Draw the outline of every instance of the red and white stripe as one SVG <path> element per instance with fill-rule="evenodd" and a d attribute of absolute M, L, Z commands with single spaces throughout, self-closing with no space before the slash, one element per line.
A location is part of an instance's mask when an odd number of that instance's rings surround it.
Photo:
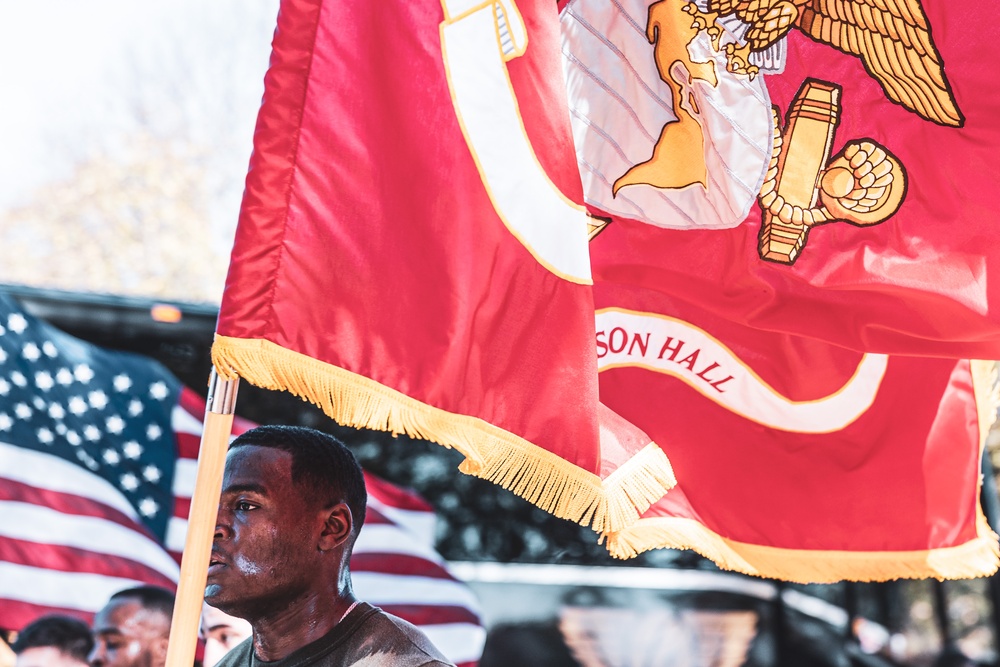
<path fill-rule="evenodd" d="M 485 642 L 486 633 L 478 612 L 478 602 L 470 589 L 448 572 L 445 562 L 433 548 L 435 514 L 432 508 L 421 498 L 367 473 L 366 484 L 369 494 L 365 524 L 357 540 L 351 562 L 352 581 L 358 597 L 418 626 L 445 655 L 460 667 L 471 667 L 477 664 Z"/>
<path fill-rule="evenodd" d="M 196 393 L 184 388 L 171 416 L 178 452 L 173 483 L 175 507 L 169 522 L 164 548 L 142 524 L 130 502 L 110 483 L 65 459 L 0 441 L 0 628 L 18 629 L 45 613 L 64 613 L 89 621 L 114 592 L 146 582 L 174 589 L 188 524 L 188 514 L 196 476 L 204 402 Z M 366 473 L 370 508 L 351 563 L 355 590 L 361 598 L 419 626 L 456 665 L 470 667 L 476 664 L 486 640 L 476 601 L 469 588 L 452 576 L 433 548 L 435 513 L 420 497 Z M 236 435 L 254 426 L 245 420 L 237 420 L 233 430 Z"/>
<path fill-rule="evenodd" d="M 129 502 L 112 484 L 61 458 L 0 441 L 0 628 L 16 629 L 46 613 L 65 613 L 88 620 L 105 604 L 111 593 L 146 582 L 173 588 L 180 572 L 176 562 L 164 551 L 156 539 L 145 529 Z"/>

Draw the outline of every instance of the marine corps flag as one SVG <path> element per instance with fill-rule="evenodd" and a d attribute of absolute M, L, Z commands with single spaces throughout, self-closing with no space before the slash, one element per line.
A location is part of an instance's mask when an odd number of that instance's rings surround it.
<path fill-rule="evenodd" d="M 647 290 L 599 285 L 595 286 L 601 400 L 662 444 L 675 469 L 679 483 L 634 524 L 608 537 L 609 550 L 623 559 L 655 547 L 692 548 L 727 570 L 797 582 L 872 581 L 900 578 L 963 578 L 988 575 L 997 569 L 998 543 L 979 506 L 980 461 L 986 433 L 997 413 L 992 378 L 978 362 L 859 353 L 811 339 L 750 329 Z"/>
<path fill-rule="evenodd" d="M 575 164 L 559 55 L 559 27 L 555 4 L 545 1 L 338 2 L 331 0 L 282 1 L 213 354 L 217 370 L 267 388 L 288 390 L 317 404 L 340 423 L 413 435 L 458 449 L 466 457 L 462 470 L 494 481 L 554 514 L 603 529 L 625 527 L 673 482 L 667 460 L 656 446 L 598 406 L 587 216 L 581 205 L 580 180 Z M 620 436 L 602 450 L 599 439 L 609 424 Z"/>
<path fill-rule="evenodd" d="M 574 133 L 588 207 L 613 221 L 592 244 L 594 260 L 607 268 L 594 278 L 657 290 L 748 326 L 812 337 L 860 351 L 959 358 L 1000 359 L 1000 233 L 996 156 L 1000 147 L 1000 93 L 993 64 L 1000 58 L 1000 44 L 990 27 L 1000 23 L 998 4 L 958 4 L 941 0 L 863 0 L 729 1 L 571 0 L 561 14 Z"/>

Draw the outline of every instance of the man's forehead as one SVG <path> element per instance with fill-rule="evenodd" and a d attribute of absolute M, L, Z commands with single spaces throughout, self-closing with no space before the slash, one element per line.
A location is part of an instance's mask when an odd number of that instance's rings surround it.
<path fill-rule="evenodd" d="M 250 445 L 244 445 L 228 451 L 225 467 L 223 491 L 232 486 L 259 486 L 264 491 L 275 486 L 284 486 L 291 482 L 292 457 L 290 453 L 280 449 Z"/>
<path fill-rule="evenodd" d="M 243 445 L 231 449 L 227 455 L 225 468 L 227 472 L 233 471 L 248 474 L 252 474 L 263 468 L 268 469 L 277 468 L 290 470 L 292 457 L 290 453 L 282 449 L 253 445 Z"/>
<path fill-rule="evenodd" d="M 120 633 L 135 625 L 141 618 L 145 610 L 137 600 L 126 598 L 112 600 L 96 615 L 93 626 L 94 633 L 111 633 L 116 632 Z"/>
<path fill-rule="evenodd" d="M 95 617 L 92 631 L 94 635 L 102 635 L 119 634 L 127 636 L 142 636 L 150 633 L 157 634 L 168 632 L 171 618 L 161 610 L 144 607 L 140 600 L 129 597 L 124 597 L 110 601 Z"/>

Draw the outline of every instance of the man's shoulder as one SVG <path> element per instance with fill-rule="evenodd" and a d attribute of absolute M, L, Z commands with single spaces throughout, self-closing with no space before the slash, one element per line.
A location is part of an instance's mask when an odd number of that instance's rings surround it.
<path fill-rule="evenodd" d="M 419 628 L 400 618 L 375 607 L 365 604 L 362 608 L 353 613 L 326 637 L 299 650 L 284 660 L 290 665 L 350 665 L 360 667 L 454 667 Z M 216 667 L 248 667 L 253 664 L 251 639 L 247 639 L 227 653 Z"/>
<path fill-rule="evenodd" d="M 252 636 L 245 640 L 226 653 L 219 662 L 217 662 L 215 667 L 242 667 L 251 665 L 252 643 Z"/>
<path fill-rule="evenodd" d="M 446 658 L 420 629 L 407 621 L 374 606 L 365 616 L 363 624 L 362 641 L 358 644 L 363 653 L 369 653 L 371 658 L 392 656 L 393 662 L 385 664 L 404 665 L 415 667 L 452 667 L 452 663 Z M 367 664 L 363 659 L 358 665 Z M 380 664 L 376 661 L 370 664 Z"/>

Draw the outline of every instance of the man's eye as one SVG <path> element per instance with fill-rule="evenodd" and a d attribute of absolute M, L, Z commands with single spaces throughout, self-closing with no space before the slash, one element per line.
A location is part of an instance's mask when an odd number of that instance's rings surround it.
<path fill-rule="evenodd" d="M 248 511 L 252 510 L 256 508 L 256 506 L 246 501 L 238 501 L 235 506 L 235 509 L 239 511 Z"/>

